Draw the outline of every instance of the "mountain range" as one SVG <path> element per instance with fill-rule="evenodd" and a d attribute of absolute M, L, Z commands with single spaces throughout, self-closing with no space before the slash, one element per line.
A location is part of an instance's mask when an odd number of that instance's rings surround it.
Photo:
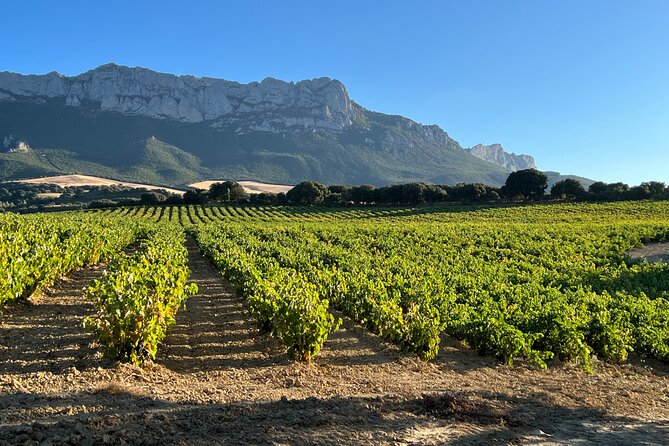
<path fill-rule="evenodd" d="M 341 82 L 327 77 L 290 83 L 271 78 L 245 84 L 221 79 L 165 74 L 142 68 L 107 64 L 76 76 L 68 77 L 54 72 L 44 75 L 28 75 L 0 72 L 0 138 L 5 150 L 0 156 L 0 180 L 59 174 L 77 173 L 165 185 L 183 185 L 209 178 L 247 179 L 288 184 L 310 179 L 330 184 L 340 183 L 381 185 L 417 181 L 445 184 L 472 182 L 501 185 L 511 171 L 536 166 L 531 156 L 509 154 L 498 144 L 465 149 L 438 126 L 420 124 L 408 118 L 371 111 L 354 102 Z M 550 173 L 551 180 L 560 179 L 559 174 Z"/>

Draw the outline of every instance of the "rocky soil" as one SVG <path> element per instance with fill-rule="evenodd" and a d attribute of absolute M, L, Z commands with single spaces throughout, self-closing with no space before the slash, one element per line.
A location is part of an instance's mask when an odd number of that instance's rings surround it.
<path fill-rule="evenodd" d="M 191 243 L 191 267 L 200 291 L 181 312 L 156 362 L 141 368 L 104 360 L 90 335 L 82 329 L 82 319 L 93 310 L 83 298 L 81 290 L 100 270 L 81 270 L 32 303 L 10 306 L 0 316 L 0 445 L 195 444 L 356 444 L 602 444 L 669 445 L 669 366 L 633 358 L 625 365 L 598 363 L 592 376 L 572 365 L 556 364 L 548 370 L 537 370 L 521 364 L 511 368 L 479 356 L 453 340 L 445 339 L 441 355 L 429 365 L 401 352 L 347 320 L 332 336 L 313 365 L 290 362 L 278 342 L 258 333 L 242 301 Z"/>

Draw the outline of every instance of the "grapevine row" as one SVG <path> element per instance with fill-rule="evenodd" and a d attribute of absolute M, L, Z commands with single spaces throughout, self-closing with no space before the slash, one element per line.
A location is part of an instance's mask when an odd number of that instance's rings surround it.
<path fill-rule="evenodd" d="M 299 272 L 289 268 L 284 268 L 271 259 L 255 256 L 221 232 L 207 231 L 200 227 L 194 231 L 199 244 L 225 277 L 237 286 L 238 292 L 248 300 L 249 308 L 261 330 L 270 333 L 284 343 L 291 358 L 308 362 L 318 354 L 329 334 L 336 329 L 341 321 L 328 312 L 328 301 L 319 294 L 318 287 Z"/>
<path fill-rule="evenodd" d="M 17 216 L 10 214 L 5 214 L 0 217 L 0 294 L 0 304 L 13 300 L 26 298 L 38 290 L 49 286 L 58 278 L 77 268 L 107 260 L 133 242 L 143 229 L 140 223 L 125 219 L 81 214 Z"/>
<path fill-rule="evenodd" d="M 669 286 L 669 267 L 663 264 L 629 263 L 622 254 L 625 250 L 648 239 L 665 240 L 669 234 L 668 226 L 651 224 L 610 227 L 564 227 L 560 224 L 551 229 L 513 225 L 455 225 L 444 227 L 405 224 L 392 227 L 359 224 L 354 225 L 270 226 L 210 225 L 198 229 L 203 239 L 225 241 L 226 246 L 243 253 L 248 264 L 268 264 L 300 275 L 315 286 L 322 302 L 328 301 L 346 314 L 399 345 L 428 359 L 436 355 L 442 333 L 465 341 L 482 352 L 492 354 L 509 363 L 520 356 L 543 367 L 554 356 L 564 360 L 580 360 L 588 370 L 592 353 L 607 360 L 624 360 L 630 351 L 665 360 L 669 359 L 669 305 L 667 301 Z"/>
<path fill-rule="evenodd" d="M 95 334 L 100 344 L 104 346 L 108 356 L 138 364 L 147 359 L 155 358 L 158 347 L 175 321 L 176 312 L 188 296 L 197 292 L 196 284 L 187 284 L 190 271 L 187 265 L 187 250 L 184 244 L 185 234 L 177 225 L 155 225 L 135 253 L 117 257 L 105 272 L 88 287 L 86 294 L 94 303 L 98 314 L 85 320 L 86 329 Z"/>

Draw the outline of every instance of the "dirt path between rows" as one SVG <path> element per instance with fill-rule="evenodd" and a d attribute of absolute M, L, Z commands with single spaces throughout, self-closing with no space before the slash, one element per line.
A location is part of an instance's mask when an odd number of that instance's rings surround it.
<path fill-rule="evenodd" d="M 431 365 L 408 356 L 348 321 L 329 339 L 314 365 L 293 364 L 275 340 L 259 334 L 242 301 L 200 253 L 192 240 L 189 244 L 191 270 L 200 290 L 178 314 L 178 320 L 159 353 L 158 361 L 141 369 L 104 360 L 80 325 L 92 308 L 82 298 L 81 288 L 100 272 L 93 270 L 81 271 L 56 286 L 35 304 L 18 306 L 0 317 L 0 444 L 52 445 L 143 444 L 263 444 L 270 445 L 299 444 L 533 444 L 631 444 L 664 445 L 669 444 L 669 368 L 665 365 L 637 360 L 625 365 L 598 364 L 596 373 L 588 376 L 575 366 L 561 365 L 542 371 L 519 365 L 511 368 L 497 364 L 494 359 L 481 357 L 453 341 L 445 340 L 442 353 Z"/>

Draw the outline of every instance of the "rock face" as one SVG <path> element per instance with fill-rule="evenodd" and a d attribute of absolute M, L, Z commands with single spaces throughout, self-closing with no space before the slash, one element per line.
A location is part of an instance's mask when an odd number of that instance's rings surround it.
<path fill-rule="evenodd" d="M 164 74 L 145 69 L 107 64 L 79 75 L 67 77 L 54 72 L 44 75 L 24 75 L 0 72 L 0 132 L 16 136 L 5 144 L 5 149 L 14 148 L 17 140 L 29 141 L 40 156 L 24 160 L 15 155 L 4 160 L 0 152 L 0 171 L 8 178 L 53 174 L 62 171 L 115 177 L 124 180 L 165 184 L 188 184 L 205 178 L 232 178 L 291 184 L 310 179 L 332 184 L 384 184 L 420 181 L 442 184 L 469 182 L 503 184 L 509 172 L 506 168 L 483 161 L 464 149 L 437 125 L 423 125 L 405 117 L 374 112 L 352 102 L 342 82 L 328 78 L 286 82 L 270 78 L 246 84 L 220 79 Z"/>
<path fill-rule="evenodd" d="M 27 153 L 33 151 L 27 142 L 28 141 L 21 140 L 17 140 L 14 136 L 10 134 L 3 137 L 3 140 L 2 144 L 4 149 L 6 149 L 8 153 Z"/>
<path fill-rule="evenodd" d="M 11 101 L 26 97 L 63 98 L 65 105 L 76 107 L 86 103 L 91 103 L 103 111 L 114 111 L 129 115 L 140 115 L 156 118 L 165 118 L 193 123 L 224 118 L 238 117 L 244 114 L 265 114 L 277 111 L 295 111 L 296 116 L 283 122 L 284 126 L 319 127 L 341 129 L 351 125 L 360 113 L 360 108 L 351 101 L 343 83 L 329 78 L 321 78 L 293 83 L 267 78 L 260 82 L 245 84 L 219 79 L 165 74 L 138 67 L 132 68 L 111 64 L 107 64 L 74 77 L 67 77 L 54 72 L 44 75 L 24 75 L 6 72 L 0 73 L 0 100 Z"/>
<path fill-rule="evenodd" d="M 498 165 L 505 168 L 513 171 L 533 168 L 537 168 L 534 158 L 529 155 L 518 155 L 506 152 L 500 144 L 487 145 L 479 144 L 468 149 L 469 153 L 481 159 Z"/>
<path fill-rule="evenodd" d="M 9 153 L 27 153 L 32 151 L 31 147 L 30 147 L 26 141 L 18 141 L 14 147 L 10 147 L 8 150 Z"/>

